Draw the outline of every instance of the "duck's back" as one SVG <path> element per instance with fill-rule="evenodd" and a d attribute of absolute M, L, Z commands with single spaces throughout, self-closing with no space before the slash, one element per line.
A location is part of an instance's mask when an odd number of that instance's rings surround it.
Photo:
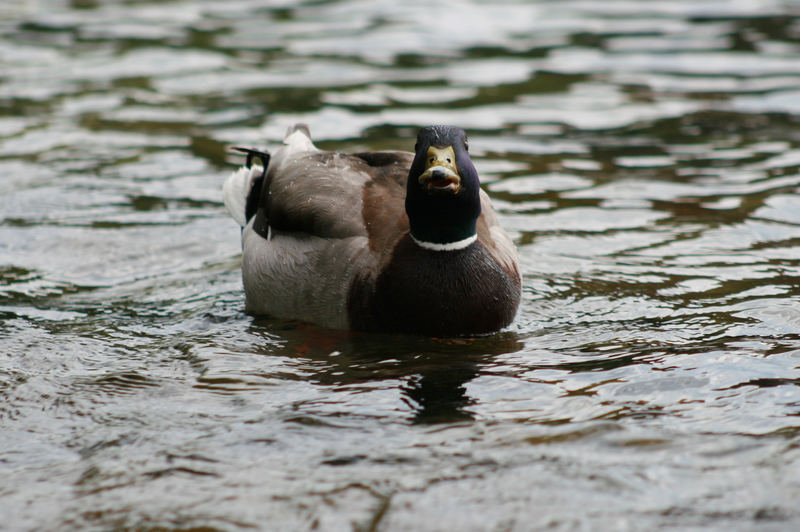
<path fill-rule="evenodd" d="M 408 223 L 403 206 L 406 178 L 413 154 L 402 152 L 380 152 L 349 154 L 316 150 L 303 130 L 288 134 L 284 145 L 272 155 L 264 182 L 268 189 L 250 191 L 260 194 L 258 213 L 247 221 L 242 233 L 243 254 L 242 265 L 247 311 L 251 313 L 304 320 L 335 328 L 350 328 L 347 309 L 349 290 L 357 276 L 377 270 L 387 247 L 393 247 L 391 240 L 407 230 Z M 251 180 L 262 172 L 263 168 L 253 167 L 245 178 Z M 370 236 L 384 240 L 382 247 L 370 246 Z M 257 225 L 267 222 L 269 233 L 255 230 Z M 391 236 L 382 236 L 386 227 L 392 227 Z M 380 197 L 380 206 L 374 203 Z"/>
<path fill-rule="evenodd" d="M 396 214 L 403 215 L 403 197 L 411 155 L 403 152 L 381 152 L 386 156 L 380 166 L 372 166 L 356 154 L 317 151 L 296 155 L 278 165 L 270 165 L 267 176 L 270 186 L 270 198 L 268 208 L 269 224 L 274 230 L 300 232 L 326 238 L 343 238 L 368 235 L 363 213 L 365 187 L 377 185 L 384 190 L 386 204 L 397 206 Z"/>

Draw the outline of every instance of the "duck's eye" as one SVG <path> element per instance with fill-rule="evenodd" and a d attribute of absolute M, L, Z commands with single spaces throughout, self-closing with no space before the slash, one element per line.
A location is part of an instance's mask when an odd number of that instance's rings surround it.
<path fill-rule="evenodd" d="M 433 158 L 432 156 L 429 160 L 430 163 L 433 163 L 435 160 L 434 156 Z"/>
<path fill-rule="evenodd" d="M 450 164 L 451 164 L 452 160 L 451 162 L 451 158 L 448 157 L 446 160 L 447 163 Z"/>

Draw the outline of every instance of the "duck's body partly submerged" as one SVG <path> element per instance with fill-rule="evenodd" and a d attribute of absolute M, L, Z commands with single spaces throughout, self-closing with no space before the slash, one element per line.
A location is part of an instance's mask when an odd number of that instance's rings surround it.
<path fill-rule="evenodd" d="M 414 153 L 394 151 L 347 154 L 317 150 L 305 125 L 291 127 L 282 146 L 268 160 L 267 170 L 254 165 L 231 174 L 224 186 L 225 205 L 242 227 L 242 270 L 248 313 L 308 321 L 332 328 L 445 336 L 486 333 L 505 327 L 513 320 L 520 298 L 520 278 L 515 247 L 498 223 L 488 197 L 479 187 L 478 177 L 466 151 L 466 137 L 459 128 L 436 126 L 421 129 Z"/>

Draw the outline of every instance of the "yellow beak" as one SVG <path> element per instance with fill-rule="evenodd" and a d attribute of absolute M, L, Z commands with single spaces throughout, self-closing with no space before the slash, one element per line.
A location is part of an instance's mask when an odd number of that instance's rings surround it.
<path fill-rule="evenodd" d="M 456 194 L 460 190 L 461 184 L 461 179 L 457 168 L 454 150 L 451 145 L 441 148 L 432 146 L 428 148 L 426 155 L 426 168 L 419 178 L 419 182 L 430 194 Z"/>

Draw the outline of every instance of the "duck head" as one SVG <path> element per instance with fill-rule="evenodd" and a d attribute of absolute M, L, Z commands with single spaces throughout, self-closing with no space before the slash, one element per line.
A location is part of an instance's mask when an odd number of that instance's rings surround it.
<path fill-rule="evenodd" d="M 468 153 L 467 137 L 462 129 L 452 126 L 428 126 L 419 131 L 415 148 L 415 155 L 409 173 L 405 206 L 409 219 L 411 236 L 419 243 L 429 243 L 442 248 L 464 242 L 471 243 L 476 234 L 476 222 L 481 212 L 479 179 Z"/>

